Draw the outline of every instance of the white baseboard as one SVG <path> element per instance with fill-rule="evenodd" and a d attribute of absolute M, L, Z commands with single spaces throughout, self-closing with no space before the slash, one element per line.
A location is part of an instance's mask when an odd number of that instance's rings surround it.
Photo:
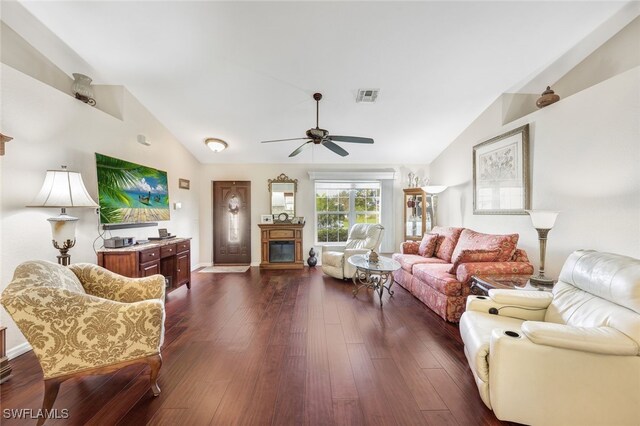
<path fill-rule="evenodd" d="M 213 263 L 211 262 L 203 262 L 205 263 L 200 263 L 196 264 L 195 268 L 191 270 L 200 269 L 198 268 L 213 266 Z"/>
<path fill-rule="evenodd" d="M 25 342 L 12 348 L 8 349 L 6 353 L 9 360 L 13 359 L 33 349 L 32 348 L 31 345 L 27 342 Z"/>

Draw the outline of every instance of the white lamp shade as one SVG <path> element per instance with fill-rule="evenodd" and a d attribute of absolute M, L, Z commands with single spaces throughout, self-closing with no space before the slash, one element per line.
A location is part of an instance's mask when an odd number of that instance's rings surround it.
<path fill-rule="evenodd" d="M 438 194 L 442 192 L 448 188 L 447 186 L 441 185 L 430 185 L 420 188 L 428 194 Z"/>
<path fill-rule="evenodd" d="M 59 247 L 63 247 L 66 241 L 69 240 L 74 243 L 75 239 L 75 234 L 78 218 L 64 214 L 47 219 L 50 223 L 52 228 L 52 239 L 56 242 Z"/>
<path fill-rule="evenodd" d="M 557 216 L 559 213 L 558 211 L 538 210 L 526 210 L 530 216 L 534 228 L 539 229 L 550 229 L 554 226 Z"/>
<path fill-rule="evenodd" d="M 57 207 L 61 208 L 74 207 L 99 207 L 89 194 L 84 184 L 80 173 L 64 170 L 48 170 L 46 174 L 44 182 L 41 189 L 29 206 L 30 207 Z"/>

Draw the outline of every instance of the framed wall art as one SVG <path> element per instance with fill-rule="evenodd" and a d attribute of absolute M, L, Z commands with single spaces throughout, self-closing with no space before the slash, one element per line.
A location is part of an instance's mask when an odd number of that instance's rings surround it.
<path fill-rule="evenodd" d="M 476 145 L 473 149 L 473 198 L 474 214 L 503 214 L 507 215 L 526 214 L 526 210 L 530 208 L 529 144 L 529 124 L 525 125 Z"/>
<path fill-rule="evenodd" d="M 267 215 L 261 215 L 261 223 L 266 224 L 272 224 L 274 223 L 273 216 L 269 214 Z"/>
<path fill-rule="evenodd" d="M 189 190 L 190 188 L 190 180 L 189 180 L 181 178 L 179 180 L 179 188 Z"/>

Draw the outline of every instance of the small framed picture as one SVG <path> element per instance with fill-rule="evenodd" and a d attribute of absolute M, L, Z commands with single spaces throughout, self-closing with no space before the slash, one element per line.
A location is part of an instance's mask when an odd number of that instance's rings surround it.
<path fill-rule="evenodd" d="M 180 178 L 179 181 L 179 188 L 189 190 L 190 188 L 190 182 L 189 180 Z"/>
<path fill-rule="evenodd" d="M 297 217 L 299 225 L 300 224 L 305 224 L 305 217 Z"/>
<path fill-rule="evenodd" d="M 299 218 L 300 217 L 294 217 L 291 219 L 291 223 L 294 224 L 298 224 L 300 223 Z"/>
<path fill-rule="evenodd" d="M 261 223 L 266 224 L 273 224 L 273 216 L 271 215 L 261 215 Z"/>

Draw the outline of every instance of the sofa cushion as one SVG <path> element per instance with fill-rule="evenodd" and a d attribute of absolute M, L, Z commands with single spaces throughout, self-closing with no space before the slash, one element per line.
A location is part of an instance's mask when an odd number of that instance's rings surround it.
<path fill-rule="evenodd" d="M 480 233 L 469 229 L 464 229 L 461 233 L 454 251 L 451 258 L 455 258 L 462 250 L 471 249 L 500 250 L 499 257 L 494 261 L 503 262 L 511 260 L 516 249 L 517 243 L 519 238 L 519 234 L 509 234 L 505 235 Z"/>
<path fill-rule="evenodd" d="M 418 249 L 418 254 L 425 257 L 433 257 L 438 240 L 438 234 L 427 233 L 423 236 L 422 240 Z"/>
<path fill-rule="evenodd" d="M 453 253 L 463 228 L 445 227 L 437 226 L 433 228 L 431 233 L 438 234 L 438 242 L 435 251 L 435 256 L 447 262 L 450 262 Z"/>
<path fill-rule="evenodd" d="M 495 262 L 500 254 L 500 250 L 498 249 L 491 250 L 481 249 L 466 249 L 458 252 L 452 259 L 453 264 L 449 272 L 450 273 L 455 275 L 459 265 L 463 263 L 484 262 Z"/>
<path fill-rule="evenodd" d="M 457 281 L 456 277 L 448 272 L 452 265 L 447 263 L 439 264 L 422 264 L 416 264 L 413 268 L 414 277 L 443 294 L 450 296 L 457 296 L 462 294 L 461 289 L 461 283 Z"/>
<path fill-rule="evenodd" d="M 413 271 L 413 266 L 419 264 L 442 264 L 447 263 L 442 260 L 434 257 L 428 258 L 418 255 L 394 253 L 392 256 L 392 258 L 400 263 L 402 269 L 410 273 L 414 272 Z"/>

